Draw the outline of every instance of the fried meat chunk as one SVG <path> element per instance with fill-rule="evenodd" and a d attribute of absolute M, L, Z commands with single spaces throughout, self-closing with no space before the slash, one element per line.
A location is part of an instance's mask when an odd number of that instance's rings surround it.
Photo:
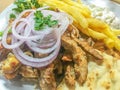
<path fill-rule="evenodd" d="M 4 48 L 0 40 L 0 61 L 6 59 L 8 54 L 12 51 L 9 49 Z M 11 43 L 11 39 L 10 34 L 7 39 L 7 43 L 10 44 Z"/>
<path fill-rule="evenodd" d="M 13 79 L 18 75 L 18 71 L 16 71 L 12 73 L 4 73 L 5 78 L 9 80 Z"/>
<path fill-rule="evenodd" d="M 62 45 L 65 49 L 66 50 L 72 53 L 73 63 L 74 61 L 74 67 L 75 71 L 76 79 L 79 83 L 79 84 L 83 84 L 85 81 L 87 76 L 88 70 L 88 66 L 87 68 L 88 61 L 86 61 L 90 58 L 87 58 L 87 55 L 90 55 L 94 57 L 96 62 L 98 60 L 99 63 L 101 63 L 103 59 L 103 57 L 99 52 L 99 51 L 93 48 L 93 44 L 92 47 L 89 42 L 87 42 L 86 38 L 82 38 L 79 31 L 72 25 L 71 24 L 68 28 L 68 30 L 63 34 L 62 39 Z M 65 57 L 62 59 L 69 60 L 69 58 L 67 57 Z"/>
<path fill-rule="evenodd" d="M 17 71 L 21 65 L 21 64 L 17 59 L 12 53 L 9 53 L 7 56 L 7 58 L 1 62 L 1 70 L 3 75 L 8 79 L 13 79 L 18 75 L 18 71 Z"/>
<path fill-rule="evenodd" d="M 72 57 L 70 52 L 65 51 L 62 57 L 62 60 L 65 61 L 72 61 L 73 58 Z"/>
<path fill-rule="evenodd" d="M 68 87 L 72 90 L 74 90 L 75 86 L 75 75 L 74 68 L 72 66 L 68 65 L 66 69 L 65 76 L 65 82 Z"/>
<path fill-rule="evenodd" d="M 63 73 L 63 67 L 60 57 L 59 59 L 59 54 L 58 56 L 54 62 L 53 61 L 54 65 L 54 70 L 57 70 L 57 72 L 56 72 L 58 75 Z"/>
<path fill-rule="evenodd" d="M 21 77 L 28 78 L 32 78 L 30 79 L 34 78 L 38 78 L 38 74 L 37 69 L 33 68 L 30 66 L 28 66 L 22 65 L 19 70 L 19 74 L 23 76 Z"/>
<path fill-rule="evenodd" d="M 0 51 L 0 61 L 1 61 L 7 58 L 7 55 L 12 51 L 7 49 L 6 49 L 2 47 L 3 48 L 0 47 L 1 48 Z"/>
<path fill-rule="evenodd" d="M 93 56 L 100 60 L 103 60 L 103 56 L 95 49 L 88 44 L 88 42 L 79 40 L 80 39 L 74 38 L 75 41 L 87 52 Z"/>
<path fill-rule="evenodd" d="M 12 73 L 16 71 L 20 66 L 21 64 L 17 59 L 12 53 L 8 53 L 10 54 L 8 55 L 6 60 L 3 61 L 2 68 L 3 73 Z"/>
<path fill-rule="evenodd" d="M 51 64 L 45 68 L 41 69 L 40 70 L 40 77 L 39 84 L 41 88 L 41 90 L 56 90 L 56 86 L 57 88 L 56 83 L 53 70 L 54 70 L 54 64 Z"/>
<path fill-rule="evenodd" d="M 88 70 L 87 65 L 87 60 L 86 53 L 81 49 L 82 48 L 78 46 L 76 42 L 69 37 L 68 37 L 65 35 L 63 35 L 62 38 L 62 46 L 67 50 L 71 52 L 72 54 L 74 65 L 76 77 L 76 80 L 78 80 L 79 84 L 83 84 L 85 81 L 87 77 Z"/>

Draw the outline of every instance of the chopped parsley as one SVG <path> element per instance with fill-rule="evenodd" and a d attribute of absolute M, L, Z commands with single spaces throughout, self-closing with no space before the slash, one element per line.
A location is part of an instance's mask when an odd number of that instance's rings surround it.
<path fill-rule="evenodd" d="M 5 31 L 0 31 L 0 37 L 2 37 L 4 32 Z M 9 33 L 11 33 L 12 32 L 11 27 L 8 32 Z"/>
<path fill-rule="evenodd" d="M 10 19 L 15 19 L 16 18 L 15 14 L 11 13 L 10 15 Z"/>
<path fill-rule="evenodd" d="M 16 5 L 16 8 L 11 9 L 17 14 L 18 14 L 27 9 L 32 9 L 39 8 L 41 6 L 38 2 L 38 0 L 15 0 L 14 4 Z M 11 13 L 9 17 L 11 19 L 15 19 L 16 17 L 16 15 L 12 13 Z"/>
<path fill-rule="evenodd" d="M 2 37 L 3 36 L 3 32 L 1 30 L 0 32 L 0 37 Z"/>
<path fill-rule="evenodd" d="M 51 20 L 52 15 L 49 15 L 45 17 L 43 15 L 41 12 L 42 11 L 36 11 L 34 14 L 35 18 L 33 19 L 35 20 L 34 29 L 38 31 L 44 28 L 44 26 L 48 25 L 46 26 L 50 27 L 54 26 L 58 24 L 58 20 Z"/>
<path fill-rule="evenodd" d="M 52 15 L 49 15 L 45 17 L 43 15 L 41 12 L 42 11 L 37 11 L 34 13 L 35 19 L 34 17 L 35 22 L 34 27 L 35 30 L 39 30 L 43 29 L 46 25 L 49 27 L 51 27 L 58 24 L 58 21 L 56 20 L 51 20 Z M 12 9 L 17 15 L 18 14 L 25 10 L 30 9 L 36 9 L 42 6 L 42 4 L 41 6 L 38 2 L 38 0 L 17 0 L 13 3 L 17 6 L 16 7 Z M 15 19 L 16 17 L 16 15 L 15 16 L 12 12 L 10 15 L 10 19 Z"/>
<path fill-rule="evenodd" d="M 13 3 L 18 7 L 12 9 L 14 10 L 14 11 L 18 13 L 20 13 L 25 10 L 27 9 L 31 9 L 38 8 L 40 7 L 40 3 L 39 5 L 38 0 L 17 0 Z"/>
<path fill-rule="evenodd" d="M 10 28 L 8 32 L 9 33 L 13 32 L 12 31 L 12 28 Z"/>

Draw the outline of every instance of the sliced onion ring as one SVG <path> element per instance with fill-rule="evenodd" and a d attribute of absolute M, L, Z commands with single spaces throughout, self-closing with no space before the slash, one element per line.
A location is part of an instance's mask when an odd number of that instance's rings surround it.
<path fill-rule="evenodd" d="M 3 46 L 9 49 L 13 49 L 13 52 L 17 59 L 22 63 L 30 66 L 40 68 L 38 67 L 43 67 L 51 63 L 57 56 L 59 52 L 61 43 L 61 37 L 63 33 L 64 33 L 68 26 L 71 22 L 71 21 L 67 14 L 66 14 L 62 12 L 57 12 L 49 10 L 44 10 L 49 7 L 43 7 L 43 8 L 36 9 L 39 10 L 43 13 L 44 16 L 52 15 L 51 19 L 54 20 L 58 20 L 58 25 L 57 25 L 53 27 L 47 27 L 42 30 L 38 31 L 35 31 L 34 28 L 34 12 L 37 11 L 33 9 L 24 11 L 20 14 L 12 24 L 12 41 L 11 45 L 8 45 L 6 42 L 8 31 L 9 30 L 6 30 L 3 36 L 2 42 Z M 39 58 L 31 57 L 25 54 L 23 50 L 19 47 L 23 44 L 26 45 L 29 47 L 29 50 L 33 50 L 31 51 L 42 55 L 46 54 L 47 55 Z M 24 17 L 23 17 L 25 13 L 29 13 L 29 15 Z"/>
<path fill-rule="evenodd" d="M 56 49 L 55 54 L 52 58 L 48 57 L 49 58 L 51 58 L 49 60 L 41 62 L 39 62 L 40 60 L 40 58 L 38 62 L 35 62 L 35 58 L 29 59 L 30 60 L 32 61 L 28 61 L 28 59 L 29 55 L 28 57 L 23 57 L 20 53 L 19 55 L 19 51 L 15 49 L 13 49 L 13 51 L 14 55 L 18 58 L 20 62 L 26 65 L 38 68 L 47 66 L 48 65 L 53 62 L 56 58 L 59 52 L 60 46 L 59 44 L 59 47 Z M 30 58 L 31 58 L 32 57 L 30 57 Z M 25 58 L 26 58 L 26 59 L 25 60 Z"/>

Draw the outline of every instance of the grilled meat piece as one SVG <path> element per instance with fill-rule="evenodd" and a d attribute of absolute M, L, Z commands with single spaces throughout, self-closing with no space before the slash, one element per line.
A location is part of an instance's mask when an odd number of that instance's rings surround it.
<path fill-rule="evenodd" d="M 73 60 L 72 55 L 70 52 L 66 51 L 65 51 L 62 57 L 62 60 L 65 61 L 72 61 Z"/>
<path fill-rule="evenodd" d="M 9 49 L 4 48 L 0 40 L 0 61 L 6 59 L 8 54 L 12 51 Z M 10 44 L 11 42 L 11 37 L 10 36 L 12 35 L 9 35 L 7 39 L 7 43 Z"/>
<path fill-rule="evenodd" d="M 60 74 L 64 73 L 63 72 L 63 66 L 61 61 L 61 57 L 60 59 L 58 54 L 58 58 L 57 56 L 56 61 L 55 59 L 53 63 L 54 65 L 54 70 L 58 71 L 55 73 Z"/>
<path fill-rule="evenodd" d="M 9 80 L 13 79 L 18 75 L 18 71 L 16 71 L 12 73 L 4 73 L 5 78 Z"/>
<path fill-rule="evenodd" d="M 100 60 L 103 60 L 103 56 L 95 49 L 88 44 L 88 42 L 79 40 L 80 39 L 74 38 L 75 41 L 87 52 L 93 56 Z"/>
<path fill-rule="evenodd" d="M 74 90 L 75 88 L 75 75 L 74 68 L 72 66 L 68 65 L 66 69 L 65 76 L 65 82 L 67 86 L 68 86 L 70 90 Z"/>
<path fill-rule="evenodd" d="M 91 55 L 97 59 L 94 59 L 99 61 L 100 59 L 100 63 L 103 59 L 103 56 L 95 49 L 92 47 L 93 45 L 91 47 L 90 43 L 87 42 L 87 40 L 81 37 L 79 31 L 72 25 L 70 25 L 68 29 L 64 34 L 62 37 L 62 46 L 67 50 L 72 53 L 72 57 L 73 59 L 74 65 L 76 76 L 77 81 L 81 84 L 83 84 L 85 81 L 87 76 L 88 70 L 87 66 L 87 62 L 88 58 L 87 60 L 87 54 Z"/>
<path fill-rule="evenodd" d="M 41 90 L 56 90 L 56 86 L 57 88 L 56 83 L 53 71 L 54 69 L 54 64 L 51 64 L 45 68 L 41 69 L 40 70 L 40 77 L 39 84 L 41 88 Z"/>
<path fill-rule="evenodd" d="M 9 74 L 14 72 L 19 68 L 21 64 L 17 59 L 12 53 L 8 53 L 10 54 L 8 55 L 6 60 L 3 61 L 2 65 L 2 69 L 3 73 L 9 73 Z"/>
<path fill-rule="evenodd" d="M 32 78 L 30 79 L 34 78 L 38 78 L 38 74 L 37 69 L 33 68 L 29 66 L 22 65 L 19 70 L 19 74 L 23 76 L 21 77 L 28 78 Z"/>
<path fill-rule="evenodd" d="M 103 60 L 100 60 L 89 54 L 87 54 L 87 57 L 90 63 L 91 61 L 97 63 L 99 65 L 101 65 L 103 62 Z"/>
<path fill-rule="evenodd" d="M 64 34 L 62 37 L 62 46 L 67 50 L 71 52 L 72 54 L 74 65 L 76 76 L 76 80 L 78 80 L 79 84 L 83 84 L 85 81 L 87 77 L 88 70 L 87 66 L 87 62 L 86 53 L 81 49 L 82 48 L 78 46 L 76 42 L 69 37 L 68 38 L 67 34 Z"/>
<path fill-rule="evenodd" d="M 0 61 L 1 61 L 7 58 L 7 55 L 12 51 L 4 48 L 3 48 L 1 49 L 0 50 Z"/>

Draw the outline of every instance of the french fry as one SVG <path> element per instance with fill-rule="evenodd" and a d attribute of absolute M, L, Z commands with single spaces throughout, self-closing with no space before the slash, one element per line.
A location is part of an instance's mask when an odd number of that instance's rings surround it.
<path fill-rule="evenodd" d="M 112 29 L 112 33 L 113 31 L 114 35 L 119 36 L 120 34 L 120 30 L 114 29 Z"/>
<path fill-rule="evenodd" d="M 80 26 L 77 20 L 74 20 L 73 25 L 78 28 L 78 30 L 86 35 L 90 36 L 89 35 L 88 28 L 85 29 Z"/>
<path fill-rule="evenodd" d="M 76 2 L 79 2 L 77 3 L 82 4 L 81 1 L 82 0 L 76 0 Z"/>
<path fill-rule="evenodd" d="M 120 51 L 120 41 L 115 41 L 115 48 Z"/>
<path fill-rule="evenodd" d="M 68 6 L 74 8 L 76 9 L 74 10 L 76 10 L 84 16 L 87 17 L 91 17 L 91 12 L 90 11 L 85 5 L 77 3 L 77 2 L 70 0 L 48 0 L 42 1 L 44 0 L 39 0 L 40 4 L 42 2 L 49 4 L 47 5 L 53 5 L 48 2 L 52 2 L 51 3 L 53 2 L 53 4 L 60 5 L 61 7 L 64 6 L 64 9 L 68 7 Z M 65 8 L 65 6 L 66 6 L 66 7 Z M 59 8 L 60 10 L 60 7 Z"/>
<path fill-rule="evenodd" d="M 105 39 L 104 40 L 105 45 L 109 48 L 111 48 L 115 47 L 115 43 L 114 40 L 113 40 L 109 38 Z"/>
<path fill-rule="evenodd" d="M 102 21 L 99 20 L 94 18 L 87 18 L 88 23 L 88 27 L 94 30 L 99 32 L 103 32 L 107 27 L 107 24 Z"/>
<path fill-rule="evenodd" d="M 97 32 L 91 29 L 88 29 L 89 33 L 89 37 L 90 36 L 95 39 L 99 40 L 103 40 L 107 47 L 109 48 L 113 48 L 115 45 L 115 44 L 114 40 L 108 37 L 104 34 L 99 32 Z"/>
<path fill-rule="evenodd" d="M 77 11 L 81 12 L 81 14 L 85 16 L 87 19 L 87 17 L 91 17 L 91 12 L 85 5 L 77 3 L 77 2 L 70 0 L 61 0 L 73 7 L 76 8 Z"/>
<path fill-rule="evenodd" d="M 120 51 L 120 39 L 118 39 L 118 37 L 114 34 L 110 28 L 109 28 L 103 32 L 107 35 L 107 36 L 115 41 L 115 48 Z"/>
<path fill-rule="evenodd" d="M 107 38 L 107 36 L 105 34 L 98 32 L 95 31 L 89 28 L 88 27 L 89 36 L 90 36 L 95 39 L 99 40 L 103 40 Z"/>
<path fill-rule="evenodd" d="M 120 41 L 117 37 L 113 32 L 113 30 L 111 30 L 109 26 L 105 23 L 99 20 L 93 18 L 89 18 L 87 19 L 88 23 L 89 26 L 87 26 L 95 31 L 100 32 L 107 36 L 109 38 L 105 39 L 104 38 L 104 42 L 108 48 L 113 48 L 114 47 L 118 50 L 120 50 L 120 43 L 119 45 Z M 90 37 L 93 37 L 95 33 L 96 32 L 91 31 L 88 33 L 92 33 L 92 36 Z M 96 38 L 95 36 L 94 38 L 98 39 L 98 35 L 100 35 L 96 33 Z"/>

